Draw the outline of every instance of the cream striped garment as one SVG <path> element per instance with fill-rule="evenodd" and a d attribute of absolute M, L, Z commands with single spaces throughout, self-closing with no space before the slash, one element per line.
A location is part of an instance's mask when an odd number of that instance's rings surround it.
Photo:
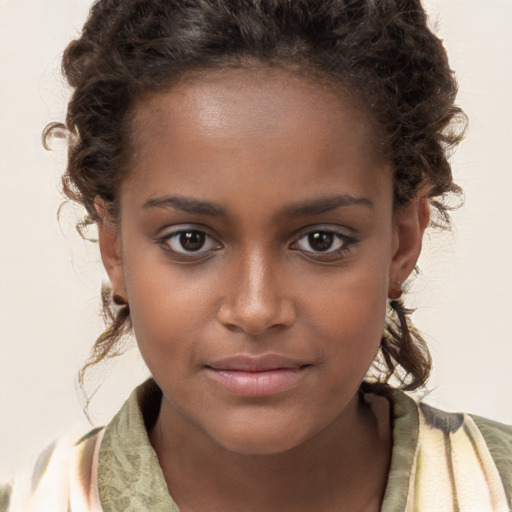
<path fill-rule="evenodd" d="M 465 414 L 447 413 L 424 404 L 397 390 L 392 390 L 389 406 L 386 399 L 370 394 L 365 396 L 380 421 L 386 422 L 383 403 L 392 416 L 393 432 L 393 448 L 390 472 L 381 512 L 512 512 L 512 427 Z M 137 388 L 107 428 L 94 430 L 75 444 L 60 440 L 42 454 L 30 473 L 13 481 L 0 492 L 0 512 L 139 512 L 147 510 L 153 512 L 179 512 L 179 508 L 169 495 L 156 455 L 149 442 L 144 421 L 147 411 L 158 406 L 161 394 L 152 380 Z"/>

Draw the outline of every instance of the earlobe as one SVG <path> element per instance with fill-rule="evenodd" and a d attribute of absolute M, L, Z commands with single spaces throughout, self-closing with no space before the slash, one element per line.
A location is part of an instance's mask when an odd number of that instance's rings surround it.
<path fill-rule="evenodd" d="M 398 298 L 401 293 L 401 285 L 407 279 L 414 269 L 420 254 L 422 246 L 423 234 L 430 221 L 430 206 L 428 197 L 418 193 L 416 197 L 404 206 L 400 206 L 395 213 L 395 250 L 391 264 L 390 279 L 390 286 L 388 294 L 389 298 Z"/>
<path fill-rule="evenodd" d="M 127 304 L 121 246 L 121 241 L 118 226 L 110 220 L 107 212 L 107 208 L 103 199 L 97 199 L 95 202 L 96 211 L 99 217 L 97 224 L 99 245 L 102 261 L 109 278 L 115 303 L 120 305 Z"/>

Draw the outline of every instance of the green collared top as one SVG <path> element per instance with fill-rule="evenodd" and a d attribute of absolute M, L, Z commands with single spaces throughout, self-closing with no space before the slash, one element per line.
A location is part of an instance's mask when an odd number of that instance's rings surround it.
<path fill-rule="evenodd" d="M 393 445 L 391 464 L 381 512 L 512 512 L 512 427 L 466 414 L 448 413 L 419 402 L 399 390 L 393 390 L 388 394 L 390 405 Z M 0 489 L 0 512 L 141 512 L 179 512 L 179 508 L 170 495 L 156 454 L 148 439 L 148 427 L 154 423 L 160 406 L 161 392 L 151 378 L 136 389 L 106 428 L 95 430 L 71 446 L 64 441 L 54 445 L 41 456 L 30 474 Z"/>

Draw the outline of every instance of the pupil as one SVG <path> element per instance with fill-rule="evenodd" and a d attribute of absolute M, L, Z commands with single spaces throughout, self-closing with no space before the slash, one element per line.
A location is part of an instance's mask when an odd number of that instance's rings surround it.
<path fill-rule="evenodd" d="M 322 232 L 311 233 L 308 237 L 308 241 L 311 247 L 317 251 L 325 251 L 331 248 L 333 241 L 334 236 L 332 233 Z"/>
<path fill-rule="evenodd" d="M 200 249 L 204 245 L 205 241 L 205 234 L 197 231 L 187 232 L 181 233 L 180 238 L 180 243 L 184 249 L 190 251 L 194 251 Z"/>

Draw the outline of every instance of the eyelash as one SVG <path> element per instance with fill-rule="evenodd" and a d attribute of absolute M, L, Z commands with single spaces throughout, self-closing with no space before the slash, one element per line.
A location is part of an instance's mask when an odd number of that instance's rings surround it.
<path fill-rule="evenodd" d="M 346 256 L 357 242 L 355 238 L 330 227 L 316 227 L 302 232 L 300 237 L 293 243 L 291 247 L 293 250 L 302 251 L 306 258 L 326 262 L 338 260 Z M 334 239 L 333 244 L 336 244 L 336 240 L 339 245 L 337 249 L 333 250 L 329 247 L 326 251 L 311 251 L 303 250 L 298 247 L 299 242 L 315 234 L 319 234 L 332 236 Z M 309 239 L 307 243 L 311 243 Z"/>
<path fill-rule="evenodd" d="M 291 250 L 301 252 L 308 258 L 317 261 L 322 261 L 327 262 L 340 259 L 348 253 L 357 242 L 355 238 L 331 228 L 314 227 L 300 233 L 302 234 L 289 246 Z M 202 227 L 184 227 L 168 233 L 156 240 L 173 259 L 196 262 L 207 258 L 215 252 L 223 247 L 221 243 L 217 241 L 215 237 Z M 339 244 L 339 247 L 333 250 L 329 247 L 323 251 L 306 250 L 299 247 L 299 243 L 303 240 L 317 234 L 326 235 L 333 237 L 331 245 Z M 198 250 L 186 250 L 183 246 L 182 241 L 180 237 L 186 234 L 191 234 L 203 236 L 203 242 Z M 171 246 L 172 240 L 177 240 L 183 250 L 177 250 Z M 212 243 L 216 246 L 204 250 L 203 247 L 208 242 Z M 312 243 L 309 239 L 307 243 Z"/>
<path fill-rule="evenodd" d="M 168 233 L 158 239 L 157 241 L 168 254 L 174 259 L 178 259 L 184 261 L 200 261 L 207 258 L 217 250 L 223 247 L 208 231 L 201 227 L 184 227 Z M 186 250 L 181 243 L 182 251 L 174 249 L 171 245 L 174 238 L 180 244 L 179 238 L 186 234 L 198 234 L 204 237 L 204 242 L 199 249 L 203 249 L 204 243 L 213 242 L 217 246 L 204 250 Z"/>

